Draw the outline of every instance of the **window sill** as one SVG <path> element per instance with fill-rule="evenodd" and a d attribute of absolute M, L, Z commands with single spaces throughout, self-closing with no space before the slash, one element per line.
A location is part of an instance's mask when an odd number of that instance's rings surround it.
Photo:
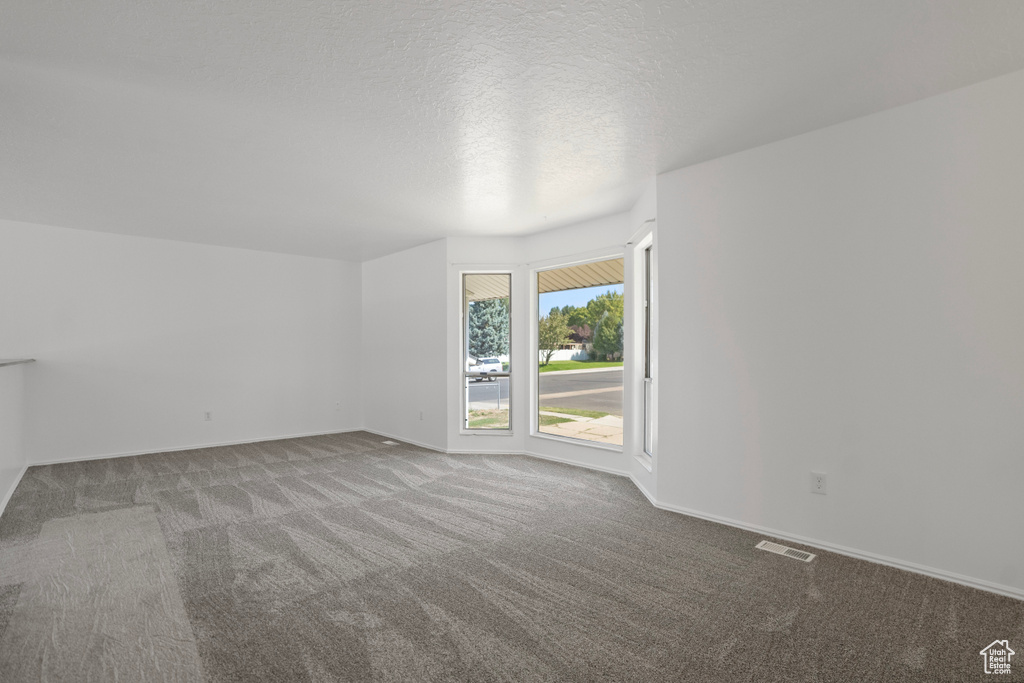
<path fill-rule="evenodd" d="M 623 448 L 617 445 L 572 438 L 548 434 L 541 432 L 534 432 L 529 436 L 541 439 L 602 450 L 619 453 L 624 453 Z"/>
<path fill-rule="evenodd" d="M 638 454 L 634 455 L 634 457 L 649 473 L 653 471 L 653 458 L 645 452 Z"/>

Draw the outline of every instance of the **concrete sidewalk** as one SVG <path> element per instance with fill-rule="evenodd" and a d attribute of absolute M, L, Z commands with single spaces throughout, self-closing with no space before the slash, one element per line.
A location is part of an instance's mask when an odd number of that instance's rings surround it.
<path fill-rule="evenodd" d="M 546 411 L 541 411 L 539 415 L 546 415 L 566 418 L 572 421 L 543 426 L 539 428 L 540 433 L 586 440 L 598 443 L 616 444 L 621 446 L 623 441 L 623 418 L 619 416 L 609 415 L 599 418 L 592 418 Z"/>
<path fill-rule="evenodd" d="M 571 370 L 554 371 L 538 373 L 543 376 L 551 376 L 578 373 L 587 373 L 604 372 L 623 371 L 623 366 L 613 366 L 615 367 L 591 368 L 586 368 Z"/>

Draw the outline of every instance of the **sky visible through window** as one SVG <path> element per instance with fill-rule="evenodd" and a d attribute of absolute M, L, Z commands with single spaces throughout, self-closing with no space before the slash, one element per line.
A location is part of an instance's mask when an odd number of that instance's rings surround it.
<path fill-rule="evenodd" d="M 614 292 L 622 295 L 624 290 L 622 284 L 616 285 L 607 285 L 540 294 L 539 298 L 538 311 L 540 316 L 546 316 L 553 307 L 561 308 L 567 305 L 579 307 L 585 307 L 588 301 L 605 292 Z"/>

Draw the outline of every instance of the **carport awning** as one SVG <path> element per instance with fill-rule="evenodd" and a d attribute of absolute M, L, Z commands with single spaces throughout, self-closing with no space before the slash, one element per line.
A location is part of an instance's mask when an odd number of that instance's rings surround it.
<path fill-rule="evenodd" d="M 624 262 L 623 258 L 619 258 L 542 271 L 538 275 L 538 293 L 544 293 L 607 285 L 621 284 L 624 280 Z"/>
<path fill-rule="evenodd" d="M 491 273 L 474 273 L 464 276 L 465 296 L 467 301 L 481 301 L 509 297 L 509 274 Z"/>
<path fill-rule="evenodd" d="M 624 260 L 619 258 L 547 270 L 538 273 L 538 292 L 545 293 L 589 287 L 620 284 L 624 281 Z M 466 277 L 466 297 L 469 302 L 508 297 L 509 293 L 509 280 L 507 274 L 479 274 L 475 273 Z"/>

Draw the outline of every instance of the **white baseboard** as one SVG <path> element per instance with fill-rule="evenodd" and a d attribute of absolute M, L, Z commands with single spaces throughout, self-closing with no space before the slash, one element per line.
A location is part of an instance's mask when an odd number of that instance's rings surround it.
<path fill-rule="evenodd" d="M 449 449 L 440 451 L 441 452 L 451 455 L 518 455 L 516 456 L 528 455 L 520 451 L 501 451 L 474 449 Z"/>
<path fill-rule="evenodd" d="M 186 446 L 163 448 L 153 448 L 136 451 L 80 456 L 36 462 L 31 462 L 28 466 L 46 465 L 113 458 L 128 457 L 140 455 L 186 451 L 225 446 L 267 442 L 288 439 L 347 433 L 358 431 L 369 431 L 358 428 L 335 430 L 266 437 L 255 439 L 246 439 L 231 441 L 207 443 Z"/>
<path fill-rule="evenodd" d="M 565 458 L 537 453 L 529 451 L 519 453 L 528 456 L 575 466 L 602 472 L 619 476 L 629 477 L 629 473 L 626 471 L 577 461 Z"/>
<path fill-rule="evenodd" d="M 415 445 L 430 450 L 442 453 L 448 453 L 452 452 L 436 446 L 391 434 L 375 429 L 370 429 L 362 428 L 362 429 L 352 431 L 365 431 L 389 439 Z"/>
<path fill-rule="evenodd" d="M 635 478 L 630 476 L 632 481 L 653 506 L 661 509 L 757 533 L 858 559 L 899 569 L 1017 599 L 1024 600 L 1024 590 L 990 582 L 931 567 L 870 552 L 839 545 L 778 530 L 673 505 L 657 502 Z"/>
<path fill-rule="evenodd" d="M 0 500 L 0 516 L 2 516 L 13 494 L 28 468 L 28 465 L 24 465 L 13 481 L 9 488 L 4 494 L 2 500 Z"/>
<path fill-rule="evenodd" d="M 366 431 L 387 438 L 408 443 L 441 453 L 452 455 L 523 455 L 594 470 L 621 476 L 629 476 L 626 471 L 594 465 L 569 459 L 526 451 L 516 451 L 506 450 L 498 451 L 475 449 L 446 449 L 391 434 L 374 429 L 363 429 Z"/>
<path fill-rule="evenodd" d="M 641 492 L 651 505 L 656 507 L 660 507 L 655 499 L 632 473 L 628 476 L 632 482 Z"/>

